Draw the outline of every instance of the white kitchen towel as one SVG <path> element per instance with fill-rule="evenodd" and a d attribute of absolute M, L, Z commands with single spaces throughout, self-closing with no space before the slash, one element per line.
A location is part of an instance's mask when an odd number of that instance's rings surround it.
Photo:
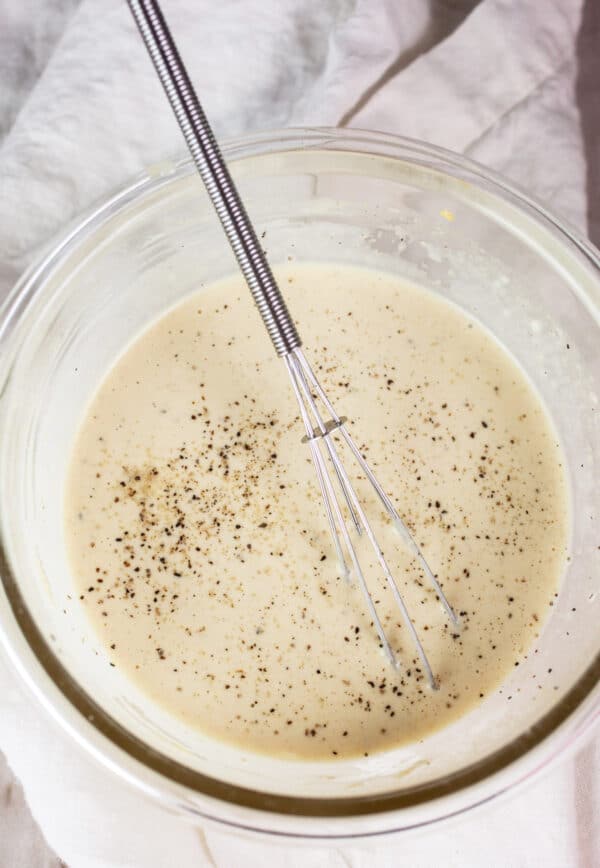
<path fill-rule="evenodd" d="M 595 0 L 385 0 L 170 0 L 163 0 L 165 11 L 219 137 L 291 124 L 349 124 L 411 135 L 463 151 L 508 175 L 585 231 L 587 215 L 593 235 L 598 231 L 596 197 L 598 127 L 585 112 L 598 102 L 600 74 L 593 41 L 599 37 Z M 600 767 L 597 749 L 559 768 L 515 798 L 467 817 L 452 827 L 403 838 L 384 847 L 297 850 L 280 842 L 267 847 L 221 832 L 193 828 L 143 800 L 78 751 L 21 690 L 6 667 L 0 667 L 0 745 L 24 787 L 27 799 L 50 845 L 73 868 L 153 868 L 216 865 L 220 868 L 285 863 L 290 866 L 436 866 L 599 866 L 600 836 L 591 822 L 600 805 L 597 781 Z M 0 297 L 37 250 L 65 221 L 147 165 L 181 149 L 180 135 L 122 0 L 56 0 L 41 7 L 39 0 L 0 0 L 0 49 L 9 73 L 0 84 L 0 191 Z"/>

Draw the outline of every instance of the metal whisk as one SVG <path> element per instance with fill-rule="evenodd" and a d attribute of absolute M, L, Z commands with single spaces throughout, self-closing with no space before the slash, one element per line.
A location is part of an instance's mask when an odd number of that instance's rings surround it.
<path fill-rule="evenodd" d="M 366 534 L 432 687 L 436 688 L 436 680 L 401 593 L 379 545 L 339 452 L 338 442 L 345 445 L 371 484 L 409 551 L 417 560 L 436 593 L 452 623 L 458 628 L 458 620 L 418 546 L 348 432 L 345 418 L 338 416 L 318 381 L 301 348 L 302 343 L 257 237 L 225 163 L 158 4 L 155 0 L 128 0 L 129 6 L 187 143 L 188 147 L 214 206 L 278 355 L 284 360 L 298 404 L 315 468 L 332 537 L 342 573 L 348 581 L 353 573 L 358 582 L 385 654 L 394 667 L 398 667 L 398 661 L 387 637 L 368 588 L 351 536 L 351 526 L 359 534 Z M 344 504 L 349 518 L 344 517 Z"/>

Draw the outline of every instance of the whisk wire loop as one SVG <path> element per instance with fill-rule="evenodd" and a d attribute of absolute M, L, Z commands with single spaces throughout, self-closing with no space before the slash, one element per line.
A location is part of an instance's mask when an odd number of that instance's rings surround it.
<path fill-rule="evenodd" d="M 356 517 L 368 539 L 420 660 L 428 681 L 433 689 L 437 686 L 432 669 L 417 631 L 410 617 L 402 594 L 389 566 L 333 439 L 333 432 L 338 431 L 346 442 L 392 518 L 397 520 L 410 541 L 409 550 L 421 563 L 424 559 L 408 530 L 374 476 L 368 465 L 345 428 L 345 424 L 335 411 L 301 350 L 297 350 L 284 357 L 305 427 L 315 466 L 320 466 L 316 475 L 325 482 L 320 490 L 327 492 L 323 498 L 327 515 L 335 519 L 329 523 L 334 544 L 341 564 L 347 569 L 344 555 L 339 553 L 342 548 L 340 536 L 349 555 L 360 587 L 385 653 L 391 663 L 398 669 L 398 661 L 387 637 L 370 593 L 344 518 L 340 504 L 316 440 L 321 439 L 330 462 L 340 482 L 340 489 L 343 501 Z M 315 395 L 324 404 L 334 424 L 331 428 L 325 421 L 318 407 Z M 436 592 L 454 618 L 454 614 L 436 579 L 433 584 Z M 311 437 L 312 428 L 311 419 L 315 420 L 317 429 L 323 434 L 321 438 Z"/>

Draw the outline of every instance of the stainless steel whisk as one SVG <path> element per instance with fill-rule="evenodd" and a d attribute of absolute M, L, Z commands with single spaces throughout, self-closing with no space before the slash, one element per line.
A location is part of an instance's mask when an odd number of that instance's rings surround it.
<path fill-rule="evenodd" d="M 431 687 L 436 688 L 436 680 L 401 593 L 374 534 L 363 507 L 339 453 L 338 444 L 333 435 L 337 433 L 371 484 L 409 551 L 417 560 L 436 593 L 452 623 L 458 629 L 458 620 L 420 549 L 347 430 L 345 418 L 338 416 L 303 353 L 301 340 L 221 153 L 177 49 L 158 3 L 153 0 L 128 0 L 129 6 L 187 143 L 188 147 L 214 206 L 278 355 L 284 360 L 298 404 L 315 468 L 332 537 L 342 573 L 348 581 L 354 572 L 385 654 L 392 665 L 397 669 L 398 661 L 387 637 L 367 585 L 351 536 L 352 524 L 357 534 L 366 534 L 416 649 Z M 350 519 L 344 518 L 343 504 Z"/>

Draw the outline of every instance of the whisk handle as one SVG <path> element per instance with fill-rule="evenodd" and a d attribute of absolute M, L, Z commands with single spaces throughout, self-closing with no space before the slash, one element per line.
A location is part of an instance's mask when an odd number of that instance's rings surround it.
<path fill-rule="evenodd" d="M 187 145 L 225 232 L 278 355 L 285 356 L 302 345 L 300 338 L 255 232 L 185 68 L 158 3 L 153 0 L 127 0 L 128 4 L 186 141 Z"/>

